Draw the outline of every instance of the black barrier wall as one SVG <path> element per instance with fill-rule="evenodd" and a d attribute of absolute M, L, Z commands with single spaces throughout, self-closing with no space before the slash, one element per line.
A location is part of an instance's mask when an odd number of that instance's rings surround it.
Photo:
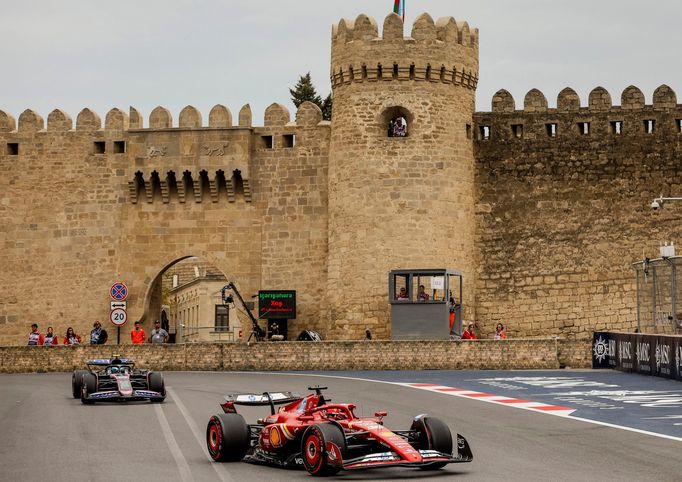
<path fill-rule="evenodd" d="M 673 336 L 623 333 L 603 332 L 595 332 L 593 336 L 593 368 L 610 368 L 627 372 L 632 372 L 676 379 L 682 381 L 682 336 Z"/>

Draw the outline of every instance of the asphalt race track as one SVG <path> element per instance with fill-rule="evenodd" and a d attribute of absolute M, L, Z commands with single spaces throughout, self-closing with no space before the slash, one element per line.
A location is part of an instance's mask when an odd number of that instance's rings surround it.
<path fill-rule="evenodd" d="M 433 387 L 461 387 L 465 390 L 513 391 L 512 387 L 528 382 L 528 372 L 356 372 L 335 375 L 381 379 L 390 383 L 304 374 L 205 373 L 165 373 L 169 396 L 164 404 L 156 405 L 145 402 L 84 406 L 70 395 L 70 374 L 0 375 L 0 420 L 0 480 L 7 481 L 252 481 L 312 480 L 307 473 L 239 463 L 217 464 L 210 462 L 205 451 L 204 431 L 209 416 L 219 411 L 223 393 L 287 390 L 305 394 L 308 385 L 320 384 L 330 387 L 328 394 L 335 402 L 356 402 L 358 415 L 370 415 L 379 410 L 388 410 L 387 427 L 407 430 L 414 415 L 427 412 L 443 419 L 455 431 L 467 437 L 475 458 L 470 464 L 454 464 L 435 472 L 401 468 L 341 473 L 330 480 L 581 481 L 585 480 L 674 481 L 682 480 L 682 441 L 672 435 L 657 436 L 592 423 L 568 416 L 553 416 L 538 410 L 523 410 L 500 403 L 485 403 L 474 396 L 453 396 L 435 391 Z M 657 383 L 652 377 L 618 374 L 621 387 L 630 379 L 636 384 Z M 249 421 L 261 415 L 267 408 L 240 409 Z M 565 371 L 542 372 L 543 377 L 567 377 Z M 582 400 L 577 395 L 566 395 L 561 404 L 571 406 L 567 400 Z M 584 418 L 600 406 L 582 406 Z M 420 389 L 395 383 L 424 383 Z M 537 384 L 522 397 L 536 396 Z M 655 412 L 647 412 L 647 419 L 658 420 Z M 557 397 L 554 386 L 550 392 L 539 392 Z M 532 371 L 532 377 L 542 376 Z"/>

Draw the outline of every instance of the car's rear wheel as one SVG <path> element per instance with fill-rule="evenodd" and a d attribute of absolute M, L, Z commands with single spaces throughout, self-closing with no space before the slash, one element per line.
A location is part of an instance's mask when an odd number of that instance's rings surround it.
<path fill-rule="evenodd" d="M 161 393 L 163 398 L 150 399 L 152 403 L 162 403 L 165 399 L 166 394 L 165 387 L 164 379 L 162 374 L 158 372 L 153 372 L 148 375 L 149 385 L 149 390 Z"/>
<path fill-rule="evenodd" d="M 232 462 L 242 460 L 250 446 L 250 429 L 241 414 L 229 413 L 213 415 L 208 423 L 206 432 L 207 446 L 210 456 L 214 461 L 225 462 Z"/>
<path fill-rule="evenodd" d="M 312 476 L 326 476 L 333 475 L 339 472 L 346 454 L 347 448 L 345 436 L 342 429 L 337 425 L 330 423 L 316 424 L 307 428 L 302 438 L 301 447 L 301 452 L 305 468 Z"/>
<path fill-rule="evenodd" d="M 97 378 L 93 373 L 87 372 L 82 375 L 82 379 L 81 386 L 82 384 L 81 395 L 81 402 L 84 404 L 91 404 L 95 401 L 88 397 L 93 393 L 97 392 Z"/>
<path fill-rule="evenodd" d="M 449 427 L 440 419 L 433 417 L 424 416 L 417 419 L 413 422 L 411 429 L 417 433 L 418 437 L 414 444 L 415 448 L 429 450 L 434 450 L 448 455 L 452 455 L 452 436 Z M 439 462 L 419 467 L 424 470 L 437 470 L 448 464 L 445 462 Z"/>
<path fill-rule="evenodd" d="M 73 398 L 77 399 L 81 397 L 82 387 L 82 378 L 84 374 L 89 372 L 86 370 L 75 370 L 72 375 L 72 392 Z"/>

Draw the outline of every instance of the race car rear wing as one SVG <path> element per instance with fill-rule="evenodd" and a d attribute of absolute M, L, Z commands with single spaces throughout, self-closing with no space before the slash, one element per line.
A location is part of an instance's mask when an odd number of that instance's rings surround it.
<path fill-rule="evenodd" d="M 270 406 L 272 414 L 275 414 L 275 405 L 282 405 L 301 400 L 303 397 L 296 395 L 291 392 L 265 392 L 260 395 L 251 393 L 241 394 L 233 394 L 225 396 L 226 402 L 221 405 L 226 413 L 236 413 L 235 405 L 252 406 Z"/>

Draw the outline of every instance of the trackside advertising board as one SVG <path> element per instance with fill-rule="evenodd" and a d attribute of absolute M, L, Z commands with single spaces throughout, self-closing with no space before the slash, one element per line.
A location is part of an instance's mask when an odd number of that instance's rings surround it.
<path fill-rule="evenodd" d="M 259 299 L 259 319 L 296 319 L 296 290 L 261 290 L 258 295 Z"/>
<path fill-rule="evenodd" d="M 610 368 L 626 372 L 631 372 L 675 379 L 682 381 L 682 336 L 675 336 L 602 332 L 595 332 L 593 336 L 593 347 L 592 351 L 593 363 L 593 368 Z"/>

